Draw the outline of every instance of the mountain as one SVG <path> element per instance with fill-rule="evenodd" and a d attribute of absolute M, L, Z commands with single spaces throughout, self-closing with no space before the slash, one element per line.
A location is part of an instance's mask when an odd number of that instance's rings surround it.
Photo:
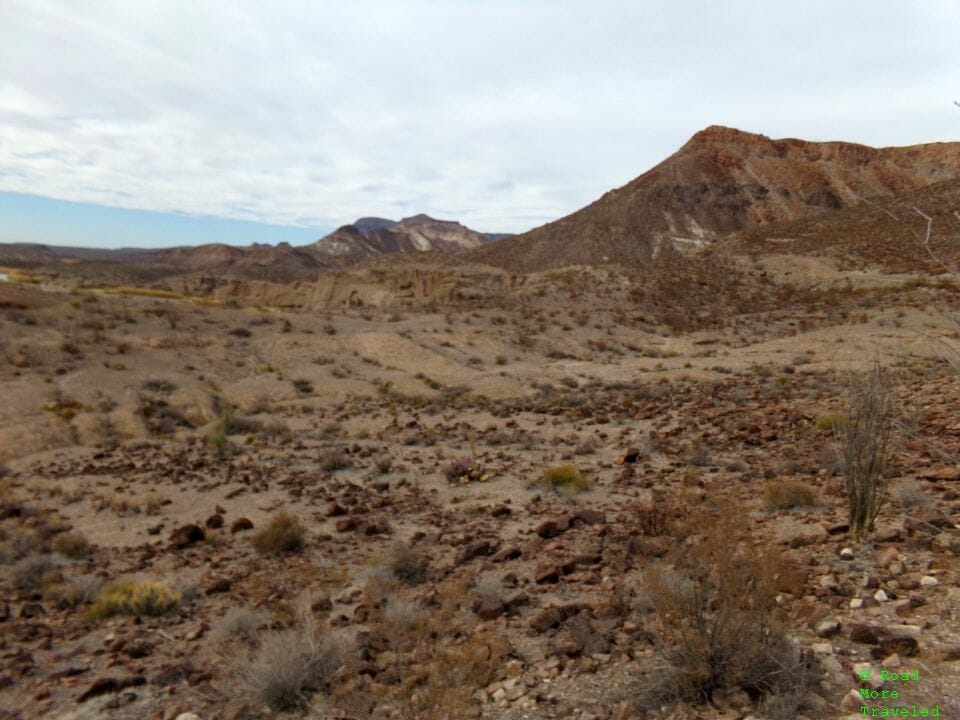
<path fill-rule="evenodd" d="M 960 262 L 960 246 L 957 241 L 960 224 L 960 178 L 940 182 L 893 197 L 878 198 L 830 213 L 811 216 L 792 221 L 761 226 L 732 235 L 725 243 L 732 249 L 756 255 L 769 254 L 783 255 L 830 256 L 841 260 L 844 266 L 861 268 L 879 267 L 892 272 L 921 271 L 941 273 L 948 268 L 956 268 Z M 928 217 L 930 234 L 927 239 Z"/>
<path fill-rule="evenodd" d="M 227 278 L 284 282 L 315 279 L 321 271 L 343 265 L 342 259 L 321 257 L 309 248 L 292 247 L 287 242 L 274 246 L 261 244 L 239 247 L 218 243 L 196 246 L 161 249 L 98 249 L 26 244 L 0 244 L 0 264 L 35 267 L 54 272 L 65 265 L 76 266 L 76 271 L 93 279 L 100 277 L 123 277 L 131 280 L 152 281 L 169 276 L 212 274 Z"/>
<path fill-rule="evenodd" d="M 47 264 L 76 261 L 122 261 L 143 253 L 143 250 L 130 248 L 112 249 L 74 247 L 26 243 L 0 243 L 0 262 L 16 264 Z"/>
<path fill-rule="evenodd" d="M 422 213 L 397 222 L 381 218 L 362 218 L 351 224 L 345 225 L 308 247 L 323 256 L 336 256 L 359 260 L 386 254 L 436 251 L 452 253 L 479 247 L 487 243 L 507 236 L 500 234 L 488 234 L 477 232 L 455 221 L 436 220 Z"/>
<path fill-rule="evenodd" d="M 522 273 L 569 265 L 648 260 L 667 245 L 678 246 L 703 243 L 733 232 L 820 214 L 859 203 L 862 197 L 890 197 L 960 176 L 960 143 L 939 143 L 879 149 L 845 142 L 814 142 L 795 139 L 778 139 L 713 125 L 693 136 L 680 150 L 627 185 L 611 191 L 579 211 L 535 229 L 463 254 L 460 258 L 485 263 Z"/>

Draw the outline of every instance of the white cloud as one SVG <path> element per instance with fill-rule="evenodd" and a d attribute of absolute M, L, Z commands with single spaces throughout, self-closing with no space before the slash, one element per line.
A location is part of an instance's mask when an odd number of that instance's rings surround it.
<path fill-rule="evenodd" d="M 489 230 L 522 230 L 572 211 L 652 166 L 704 125 L 722 123 L 777 136 L 843 139 L 884 145 L 956 138 L 960 122 L 956 106 L 960 19 L 954 2 L 908 4 L 816 1 L 788 7 L 762 2 L 549 2 L 494 0 L 220 2 L 121 0 L 3 0 L 0 17 L 0 189 L 116 206 L 325 227 L 373 214 L 395 217 L 423 211 Z"/>

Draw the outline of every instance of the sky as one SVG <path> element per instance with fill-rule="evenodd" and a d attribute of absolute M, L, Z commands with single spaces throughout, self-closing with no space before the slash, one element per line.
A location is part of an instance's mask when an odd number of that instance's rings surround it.
<path fill-rule="evenodd" d="M 520 232 L 570 213 L 654 166 L 708 124 L 722 124 L 775 137 L 853 141 L 881 147 L 960 139 L 960 2 L 953 0 L 839 2 L 574 0 L 0 0 L 0 240 L 111 247 L 153 247 L 211 242 L 309 242 L 361 216 L 400 218 L 422 212 L 488 232 Z"/>

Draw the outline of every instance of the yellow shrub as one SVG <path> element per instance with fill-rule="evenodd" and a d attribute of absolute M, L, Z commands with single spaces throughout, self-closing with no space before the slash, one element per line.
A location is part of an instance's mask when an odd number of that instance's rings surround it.
<path fill-rule="evenodd" d="M 542 480 L 543 484 L 553 490 L 570 494 L 575 494 L 585 491 L 590 487 L 591 483 L 574 464 L 561 464 L 547 468 L 544 472 Z"/>
<path fill-rule="evenodd" d="M 93 620 L 101 620 L 117 615 L 150 616 L 159 616 L 169 613 L 180 604 L 181 594 L 164 585 L 153 581 L 135 582 L 129 580 L 105 586 L 89 610 L 88 617 Z"/>

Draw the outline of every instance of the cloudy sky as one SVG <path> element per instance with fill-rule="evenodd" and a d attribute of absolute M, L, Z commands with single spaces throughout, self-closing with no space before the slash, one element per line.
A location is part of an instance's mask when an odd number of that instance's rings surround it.
<path fill-rule="evenodd" d="M 488 231 L 521 231 L 567 214 L 651 167 L 708 124 L 724 124 L 777 137 L 846 140 L 887 146 L 960 139 L 960 8 L 956 0 L 842 2 L 535 0 L 163 0 L 0 0 L 0 241 L 30 240 L 68 244 L 153 245 L 211 241 L 306 242 L 361 215 L 400 217 L 422 212 Z"/>

